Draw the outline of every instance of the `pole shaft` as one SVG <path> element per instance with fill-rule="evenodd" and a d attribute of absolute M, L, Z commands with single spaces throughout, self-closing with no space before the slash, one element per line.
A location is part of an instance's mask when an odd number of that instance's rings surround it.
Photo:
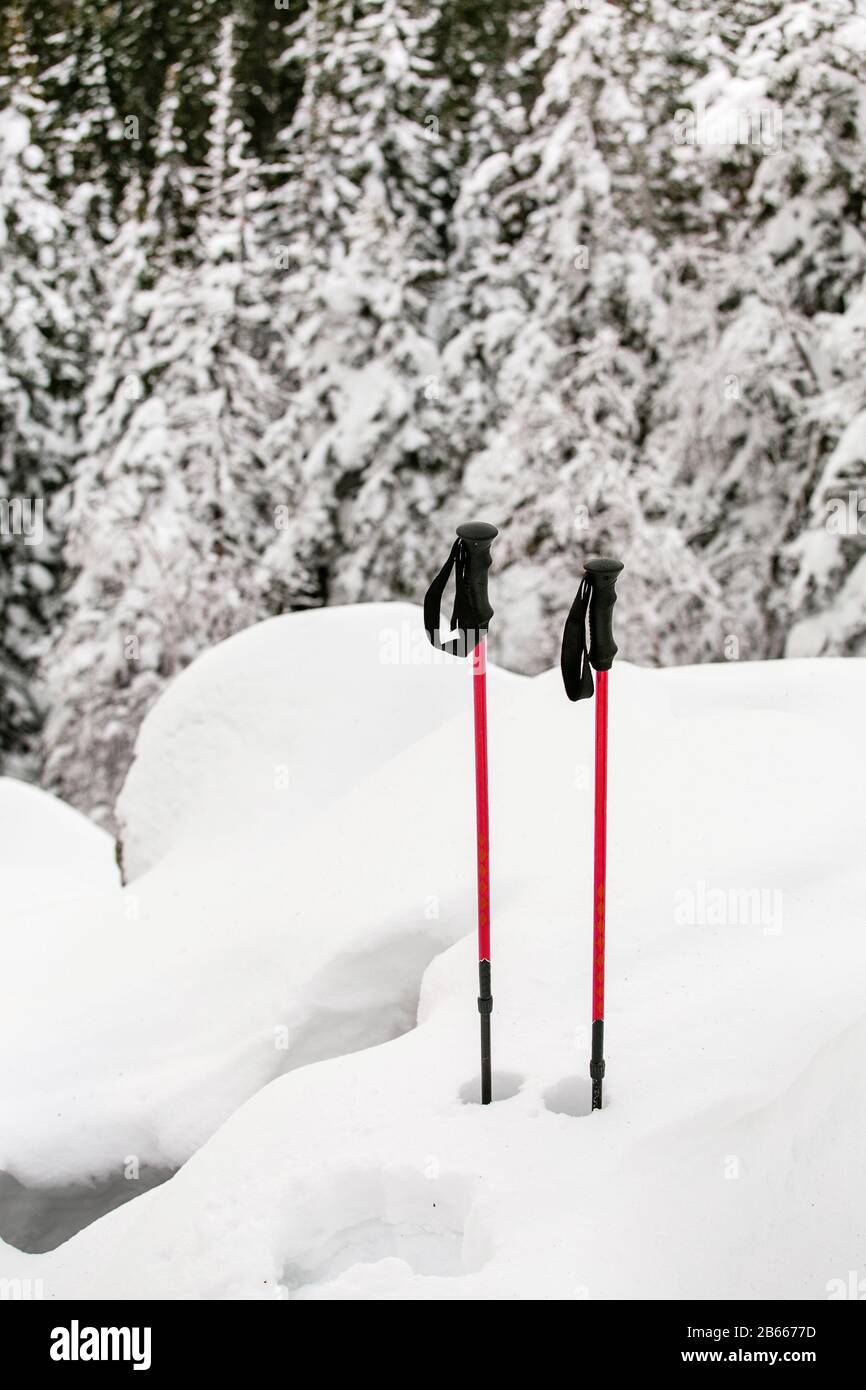
<path fill-rule="evenodd" d="M 489 848 L 488 767 L 486 677 L 486 639 L 481 639 L 473 654 L 473 675 L 477 844 L 478 960 L 490 960 L 490 915 Z"/>
<path fill-rule="evenodd" d="M 486 638 L 481 638 L 473 653 L 473 686 L 475 754 L 477 870 L 478 946 L 479 974 L 479 1006 L 481 1034 L 481 1097 L 483 1105 L 491 1102 L 492 1094 L 490 1019 L 493 1005 L 491 985 L 489 842 L 488 768 L 486 680 Z"/>
<path fill-rule="evenodd" d="M 597 671 L 595 742 L 595 824 L 594 847 L 593 926 L 592 1010 L 593 1032 L 593 1052 L 590 1070 L 592 1081 L 592 1109 L 601 1108 L 602 1099 L 604 994 L 605 972 L 606 872 L 607 767 L 608 719 L 608 671 Z"/>

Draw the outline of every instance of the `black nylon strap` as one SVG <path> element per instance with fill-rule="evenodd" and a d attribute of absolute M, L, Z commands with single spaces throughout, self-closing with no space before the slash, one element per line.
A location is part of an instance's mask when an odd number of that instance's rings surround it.
<path fill-rule="evenodd" d="M 459 538 L 453 545 L 447 561 L 432 582 L 425 596 L 423 605 L 425 630 L 430 641 L 434 647 L 454 655 L 465 656 L 475 648 L 486 632 L 486 626 L 481 624 L 467 582 L 469 554 L 463 541 Z M 440 637 L 441 605 L 443 595 L 452 571 L 456 565 L 455 595 L 450 627 L 458 630 L 458 637 L 444 643 Z"/>
<path fill-rule="evenodd" d="M 588 575 L 583 578 L 565 623 L 561 652 L 561 669 L 566 692 L 569 699 L 575 701 L 592 697 L 594 690 L 592 670 L 588 658 L 587 635 L 587 622 L 589 606 L 592 596 L 592 581 Z"/>
<path fill-rule="evenodd" d="M 432 582 L 425 596 L 423 605 L 425 630 L 432 645 L 441 650 L 458 654 L 459 639 L 443 643 L 440 638 L 441 602 L 448 581 L 458 559 L 462 544 L 459 538 L 454 544 L 446 562 Z M 450 622 L 452 630 L 456 626 L 454 614 Z M 456 612 L 456 594 L 455 596 L 455 614 Z"/>

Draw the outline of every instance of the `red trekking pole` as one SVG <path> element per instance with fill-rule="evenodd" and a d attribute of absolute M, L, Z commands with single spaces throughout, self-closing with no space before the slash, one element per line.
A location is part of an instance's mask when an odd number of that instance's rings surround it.
<path fill-rule="evenodd" d="M 493 1007 L 491 976 L 487 727 L 486 678 L 486 635 L 493 612 L 488 599 L 487 584 L 491 545 L 498 532 L 497 527 L 484 523 L 468 523 L 457 528 L 457 539 L 445 564 L 430 586 L 424 601 L 424 624 L 429 639 L 436 648 L 461 656 L 472 655 L 475 750 L 476 830 L 479 988 L 478 1005 L 481 1035 L 481 1104 L 489 1104 L 492 1097 L 491 1041 L 491 1018 Z M 458 637 L 442 642 L 439 631 L 441 600 L 452 569 L 456 569 L 455 601 L 451 621 L 451 630 L 457 629 Z"/>
<path fill-rule="evenodd" d="M 605 974 L 607 773 L 608 723 L 608 674 L 617 651 L 612 629 L 613 606 L 616 600 L 616 581 L 624 566 L 617 559 L 595 558 L 585 562 L 585 574 L 565 624 L 561 656 L 561 667 L 567 696 L 574 701 L 593 696 L 593 668 L 598 674 L 595 719 L 595 808 L 594 831 L 592 1014 L 592 1040 L 590 1069 L 593 1110 L 602 1108 L 602 1083 L 605 1073 L 604 1050 L 604 996 Z M 589 626 L 589 646 L 586 639 L 587 618 Z"/>

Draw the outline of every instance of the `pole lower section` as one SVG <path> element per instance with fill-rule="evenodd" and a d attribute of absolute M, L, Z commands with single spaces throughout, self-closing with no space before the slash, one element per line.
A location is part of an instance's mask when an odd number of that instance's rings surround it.
<path fill-rule="evenodd" d="M 486 683 L 486 638 L 481 638 L 473 653 L 473 680 L 476 799 L 479 991 L 478 1006 L 480 1017 L 481 1045 L 481 1104 L 489 1104 L 492 1097 L 491 1041 L 491 1017 L 493 1006 L 491 982 L 488 771 Z"/>
<path fill-rule="evenodd" d="M 602 1105 L 602 1080 L 605 1069 L 603 1056 L 605 959 L 607 768 L 608 708 L 608 671 L 597 671 L 595 742 L 595 827 L 594 850 L 593 927 L 592 1014 L 592 1054 L 590 1066 L 590 1075 L 592 1079 L 592 1110 L 600 1109 Z"/>
<path fill-rule="evenodd" d="M 590 1067 L 590 1074 L 592 1081 L 592 1110 L 602 1109 L 602 1083 L 605 1071 L 605 1064 L 603 1054 L 604 1023 L 602 1019 L 592 1021 L 592 1049 Z"/>
<path fill-rule="evenodd" d="M 478 1006 L 480 1017 L 481 1063 L 481 1104 L 490 1104 L 492 1097 L 491 1044 L 491 1017 L 493 1006 L 493 999 L 491 990 L 490 961 L 480 961 L 479 966 L 479 989 Z"/>

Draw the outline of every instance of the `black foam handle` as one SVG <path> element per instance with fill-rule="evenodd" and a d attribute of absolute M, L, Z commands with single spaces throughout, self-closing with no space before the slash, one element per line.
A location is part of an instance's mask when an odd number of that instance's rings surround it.
<path fill-rule="evenodd" d="M 608 557 L 594 557 L 585 562 L 584 568 L 592 582 L 592 599 L 589 606 L 589 625 L 590 639 L 588 653 L 589 664 L 597 671 L 606 671 L 610 669 L 618 649 L 613 636 L 613 607 L 616 601 L 616 582 L 623 568 L 622 562 Z"/>
<path fill-rule="evenodd" d="M 488 523 L 476 522 L 458 526 L 457 535 L 463 543 L 466 557 L 465 583 L 471 608 L 471 621 L 466 624 L 482 633 L 486 631 L 493 613 L 488 594 L 488 572 L 492 562 L 491 545 L 498 533 L 498 528 Z"/>

